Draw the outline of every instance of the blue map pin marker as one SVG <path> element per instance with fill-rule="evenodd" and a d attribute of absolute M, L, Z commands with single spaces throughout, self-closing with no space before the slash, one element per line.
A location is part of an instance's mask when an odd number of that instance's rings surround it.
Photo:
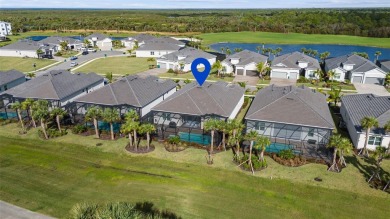
<path fill-rule="evenodd" d="M 211 66 L 208 60 L 204 58 L 198 58 L 194 60 L 191 65 L 191 70 L 193 75 L 197 81 L 200 86 L 202 86 L 205 81 L 210 73 L 211 69 Z M 200 72 L 197 67 L 199 64 L 203 64 L 205 68 L 203 72 Z"/>

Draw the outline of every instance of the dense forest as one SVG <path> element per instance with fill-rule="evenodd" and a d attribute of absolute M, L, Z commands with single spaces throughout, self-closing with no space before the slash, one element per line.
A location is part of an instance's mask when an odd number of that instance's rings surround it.
<path fill-rule="evenodd" d="M 292 32 L 312 34 L 337 34 L 376 37 L 390 37 L 390 8 L 376 9 L 278 9 L 234 10 L 90 10 L 45 10 L 41 9 L 29 10 L 4 9 L 0 11 L 0 20 L 4 20 L 12 23 L 14 31 L 21 32 L 36 30 L 55 30 L 59 31 L 76 30 L 112 30 L 172 32 L 180 33 L 191 32 L 200 32 L 204 33 L 217 32 L 259 31 L 272 32 L 279 32 L 283 33 Z"/>

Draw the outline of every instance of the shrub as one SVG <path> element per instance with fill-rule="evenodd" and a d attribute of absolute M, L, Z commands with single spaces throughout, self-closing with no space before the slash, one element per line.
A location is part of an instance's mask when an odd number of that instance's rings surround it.
<path fill-rule="evenodd" d="M 59 51 L 54 55 L 57 56 L 62 56 L 63 54 Z"/>
<path fill-rule="evenodd" d="M 175 71 L 174 70 L 170 68 L 167 72 L 168 73 L 175 73 Z"/>
<path fill-rule="evenodd" d="M 270 80 L 271 79 L 269 75 L 267 75 L 262 78 L 265 80 Z"/>
<path fill-rule="evenodd" d="M 175 144 L 175 145 L 179 143 L 180 143 L 180 137 L 178 136 L 173 136 L 169 138 L 168 141 L 170 144 Z"/>
<path fill-rule="evenodd" d="M 293 159 L 295 156 L 295 154 L 294 154 L 292 149 L 288 149 L 286 150 L 282 150 L 280 151 L 278 156 L 282 158 L 283 159 Z"/>
<path fill-rule="evenodd" d="M 299 83 L 309 83 L 309 79 L 305 78 L 304 76 L 300 76 L 298 80 L 296 81 Z"/>
<path fill-rule="evenodd" d="M 84 132 L 88 130 L 87 129 L 85 126 L 78 124 L 79 125 L 75 125 L 72 129 L 72 133 L 75 134 L 79 134 Z"/>
<path fill-rule="evenodd" d="M 347 79 L 343 82 L 346 84 L 350 84 L 351 83 L 349 79 L 348 81 Z"/>
<path fill-rule="evenodd" d="M 248 105 L 249 101 L 249 97 L 244 97 L 244 102 L 242 107 L 244 108 Z"/>

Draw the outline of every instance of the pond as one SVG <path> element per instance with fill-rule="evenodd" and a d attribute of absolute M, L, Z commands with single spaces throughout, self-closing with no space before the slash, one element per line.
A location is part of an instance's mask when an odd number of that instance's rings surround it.
<path fill-rule="evenodd" d="M 34 41 L 39 41 L 44 39 L 50 36 L 32 36 L 30 37 L 26 38 L 29 39 L 30 39 Z M 85 38 L 79 35 L 77 36 L 67 36 L 75 39 L 83 40 Z M 112 40 L 120 40 L 125 38 L 127 37 L 111 37 Z"/>
<path fill-rule="evenodd" d="M 376 51 L 380 51 L 382 54 L 378 59 L 390 59 L 390 48 L 383 48 L 363 46 L 345 45 L 323 44 L 265 44 L 263 48 L 268 48 L 275 49 L 279 47 L 282 48 L 282 52 L 279 54 L 283 54 L 290 53 L 296 51 L 300 52 L 302 48 L 317 50 L 319 54 L 326 51 L 330 52 L 330 57 L 335 57 L 350 54 L 354 52 L 366 52 L 369 56 L 369 60 L 374 61 L 376 56 L 374 55 Z M 220 52 L 222 47 L 229 48 L 233 53 L 235 48 L 240 48 L 249 50 L 257 52 L 256 49 L 258 46 L 262 47 L 262 44 L 250 43 L 217 43 L 210 46 L 213 50 Z M 271 53 L 271 59 L 273 59 L 273 55 Z"/>

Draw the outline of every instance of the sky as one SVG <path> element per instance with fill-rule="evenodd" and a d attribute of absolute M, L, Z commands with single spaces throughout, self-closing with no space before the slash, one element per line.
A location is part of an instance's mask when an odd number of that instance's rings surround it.
<path fill-rule="evenodd" d="M 359 7 L 363 8 L 368 7 L 390 7 L 390 0 L 0 0 L 0 8 L 99 8 L 148 9 L 152 9 L 159 8 L 163 9 L 176 8 L 245 8 L 344 8 Z"/>

